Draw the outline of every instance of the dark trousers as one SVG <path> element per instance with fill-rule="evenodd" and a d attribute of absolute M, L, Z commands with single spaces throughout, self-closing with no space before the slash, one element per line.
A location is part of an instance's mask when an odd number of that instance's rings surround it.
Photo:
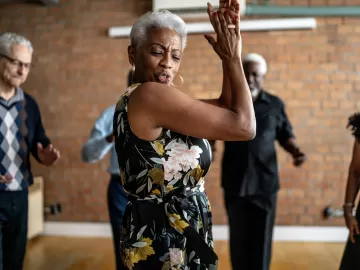
<path fill-rule="evenodd" d="M 114 247 L 116 262 L 116 270 L 124 270 L 125 268 L 123 265 L 120 255 L 120 239 L 122 223 L 123 218 L 127 202 L 127 196 L 121 183 L 120 176 L 116 175 L 112 175 L 108 188 L 108 208 L 113 237 Z"/>
<path fill-rule="evenodd" d="M 23 270 L 23 264 L 26 250 L 28 223 L 28 190 L 24 191 L 1 191 L 0 194 L 0 270 Z"/>
<path fill-rule="evenodd" d="M 269 270 L 271 261 L 272 249 L 272 243 L 273 229 L 275 221 L 276 203 L 276 196 L 270 197 L 271 206 L 266 209 L 258 204 L 250 197 L 228 196 L 225 195 L 225 203 L 227 211 L 230 230 L 230 252 L 232 267 L 233 270 Z"/>
<path fill-rule="evenodd" d="M 346 243 L 342 259 L 340 265 L 340 270 L 355 270 L 360 269 L 360 257 L 359 259 L 360 251 L 360 235 L 355 235 L 355 243 L 352 243 L 349 238 Z M 360 225 L 360 206 L 359 208 L 360 202 L 357 207 L 356 214 L 356 219 L 359 225 Z"/>

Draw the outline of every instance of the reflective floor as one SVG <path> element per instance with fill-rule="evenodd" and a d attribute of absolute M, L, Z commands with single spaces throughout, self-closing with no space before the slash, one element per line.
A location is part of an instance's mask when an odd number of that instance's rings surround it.
<path fill-rule="evenodd" d="M 114 258 L 112 246 L 112 242 L 110 238 L 81 238 L 51 237 L 47 236 L 33 239 L 29 242 L 25 266 L 24 270 L 110 270 L 114 270 Z M 295 243 L 275 242 L 274 249 L 273 261 L 271 270 L 337 270 L 343 250 L 344 244 L 314 243 Z M 230 270 L 228 244 L 226 241 L 215 241 L 216 252 L 220 259 L 220 265 L 219 270 Z"/>

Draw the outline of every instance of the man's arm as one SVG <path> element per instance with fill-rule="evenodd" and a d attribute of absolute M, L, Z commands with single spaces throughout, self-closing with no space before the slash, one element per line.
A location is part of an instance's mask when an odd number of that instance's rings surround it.
<path fill-rule="evenodd" d="M 35 118 L 34 116 L 35 122 L 35 129 L 34 138 L 32 142 L 31 148 L 31 152 L 34 157 L 39 163 L 43 163 L 43 161 L 39 158 L 38 143 L 42 143 L 41 144 L 43 148 L 47 148 L 51 143 L 50 139 L 47 136 L 42 122 L 40 110 L 35 100 L 32 100 L 34 108 Z"/>
<path fill-rule="evenodd" d="M 279 118 L 279 123 L 277 127 L 277 139 L 279 143 L 286 151 L 292 155 L 294 161 L 293 162 L 295 166 L 300 166 L 306 160 L 306 156 L 305 155 L 301 150 L 296 141 L 295 137 L 293 133 L 292 127 L 286 113 L 285 109 L 285 105 L 281 102 L 281 106 Z"/>
<path fill-rule="evenodd" d="M 286 151 L 292 155 L 293 155 L 297 152 L 300 151 L 300 147 L 297 145 L 295 137 L 290 137 L 284 142 L 280 142 L 280 144 Z"/>
<path fill-rule="evenodd" d="M 112 137 L 113 129 L 113 120 L 115 105 L 114 105 L 104 111 L 101 115 L 96 121 L 92 129 L 91 133 L 87 142 L 83 145 L 82 150 L 82 161 L 89 163 L 94 163 L 102 159 L 108 152 L 113 146 L 113 135 Z"/>

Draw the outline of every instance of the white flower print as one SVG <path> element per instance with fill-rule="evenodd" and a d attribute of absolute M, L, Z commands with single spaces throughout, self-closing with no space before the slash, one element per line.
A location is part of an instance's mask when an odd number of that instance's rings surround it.
<path fill-rule="evenodd" d="M 177 248 L 169 248 L 169 253 L 171 266 L 174 266 L 182 264 L 183 260 L 183 254 L 181 249 Z"/>
<path fill-rule="evenodd" d="M 182 173 L 179 171 L 175 173 L 174 176 L 174 180 L 180 180 L 182 177 Z"/>
<path fill-rule="evenodd" d="M 181 166 L 182 170 L 185 172 L 191 169 L 193 169 L 197 167 L 199 163 L 198 159 L 200 158 L 200 154 L 204 151 L 198 146 L 194 145 L 189 148 L 185 143 L 180 143 L 176 142 L 175 144 L 174 142 L 167 153 L 171 159 L 175 159 Z"/>
<path fill-rule="evenodd" d="M 181 171 L 181 167 L 179 163 L 178 163 L 176 159 L 172 159 L 170 158 L 167 160 L 164 159 L 166 158 L 162 158 L 164 169 L 164 178 L 166 181 L 170 181 L 174 179 L 175 174 L 177 178 L 180 179 L 182 175 L 178 172 Z"/>
<path fill-rule="evenodd" d="M 166 160 L 162 158 L 164 169 L 165 175 L 164 177 L 166 181 L 177 180 L 181 179 L 182 175 L 181 171 L 186 172 L 197 167 L 199 163 L 198 159 L 200 158 L 200 154 L 202 153 L 202 149 L 198 146 L 192 146 L 189 148 L 185 143 L 173 142 L 169 148 L 166 154 L 170 157 Z"/>

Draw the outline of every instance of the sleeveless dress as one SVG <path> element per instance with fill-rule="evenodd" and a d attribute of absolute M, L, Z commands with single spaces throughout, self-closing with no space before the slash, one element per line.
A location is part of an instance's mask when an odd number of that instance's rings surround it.
<path fill-rule="evenodd" d="M 355 270 L 360 269 L 360 261 L 359 257 L 360 253 L 360 235 L 354 235 L 355 241 L 354 245 L 348 238 L 345 246 L 340 264 L 339 270 Z M 360 113 L 355 113 L 349 117 L 349 121 L 347 127 L 351 130 L 353 135 L 358 143 L 360 143 Z M 355 218 L 360 226 L 360 200 L 359 202 L 356 211 Z"/>
<path fill-rule="evenodd" d="M 217 270 L 218 259 L 213 250 L 212 220 L 210 203 L 204 190 L 204 178 L 210 168 L 212 156 L 210 144 L 207 140 L 183 135 L 164 128 L 158 140 L 150 141 L 142 140 L 133 133 L 129 124 L 127 106 L 130 95 L 140 84 L 136 84 L 129 87 L 117 103 L 114 116 L 114 127 L 115 143 L 121 175 L 121 179 L 129 199 L 124 216 L 121 237 L 120 250 L 122 259 L 126 269 L 135 270 L 171 270 L 175 269 L 188 270 Z"/>

